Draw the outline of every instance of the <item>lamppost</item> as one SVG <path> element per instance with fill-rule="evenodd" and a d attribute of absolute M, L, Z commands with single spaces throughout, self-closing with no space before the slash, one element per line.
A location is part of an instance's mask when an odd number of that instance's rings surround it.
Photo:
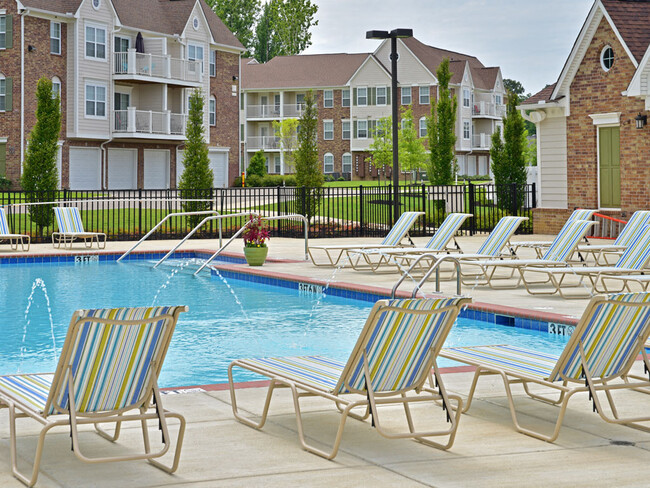
<path fill-rule="evenodd" d="M 393 161 L 392 165 L 393 187 L 393 224 L 399 219 L 400 213 L 399 190 L 399 166 L 398 155 L 399 151 L 398 144 L 398 112 L 397 89 L 397 61 L 398 57 L 397 48 L 397 38 L 408 38 L 413 36 L 413 29 L 399 28 L 391 31 L 373 30 L 366 32 L 366 39 L 391 39 L 391 80 L 392 102 L 392 127 Z"/>

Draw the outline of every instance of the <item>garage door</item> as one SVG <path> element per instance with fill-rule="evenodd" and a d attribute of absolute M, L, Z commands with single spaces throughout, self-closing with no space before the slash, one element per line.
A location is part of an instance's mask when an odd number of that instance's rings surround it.
<path fill-rule="evenodd" d="M 229 152 L 209 152 L 210 166 L 213 172 L 214 180 L 213 186 L 216 188 L 223 188 L 227 186 L 228 153 Z"/>
<path fill-rule="evenodd" d="M 70 168 L 69 173 L 69 187 L 73 190 L 101 190 L 100 153 L 100 148 L 79 148 L 71 147 L 69 151 Z"/>
<path fill-rule="evenodd" d="M 125 149 L 108 149 L 108 189 L 125 190 L 137 189 L 137 150 Z"/>
<path fill-rule="evenodd" d="M 144 150 L 144 189 L 164 189 L 169 188 L 169 151 L 165 150 Z"/>

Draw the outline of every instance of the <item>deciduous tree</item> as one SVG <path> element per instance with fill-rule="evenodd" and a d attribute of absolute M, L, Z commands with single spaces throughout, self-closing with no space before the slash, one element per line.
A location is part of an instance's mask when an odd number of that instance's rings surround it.
<path fill-rule="evenodd" d="M 402 110 L 401 127 L 399 133 L 399 158 L 400 170 L 405 171 L 415 171 L 420 169 L 425 166 L 428 158 L 426 151 L 421 139 L 418 136 L 418 132 L 413 119 L 412 106 L 409 106 Z"/>
<path fill-rule="evenodd" d="M 251 55 L 255 37 L 255 26 L 260 14 L 260 0 L 206 0 L 208 4 L 212 9 L 220 18 L 228 28 L 249 51 L 246 53 L 247 57 Z"/>
<path fill-rule="evenodd" d="M 279 121 L 273 121 L 273 127 L 275 132 L 275 136 L 279 138 L 281 152 L 283 156 L 284 165 L 288 172 L 293 172 L 295 164 L 294 163 L 294 154 L 297 144 L 297 132 L 299 123 L 298 119 L 292 118 Z"/>

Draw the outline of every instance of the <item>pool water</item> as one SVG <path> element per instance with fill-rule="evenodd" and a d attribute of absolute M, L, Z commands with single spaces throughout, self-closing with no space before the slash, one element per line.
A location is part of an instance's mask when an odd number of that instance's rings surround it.
<path fill-rule="evenodd" d="M 0 374 L 47 372 L 54 371 L 72 314 L 76 309 L 133 306 L 168 305 L 189 305 L 190 312 L 181 314 L 159 381 L 161 387 L 176 387 L 227 382 L 227 366 L 234 359 L 248 357 L 318 354 L 345 361 L 354 345 L 373 303 L 336 297 L 301 293 L 293 290 L 210 276 L 207 272 L 197 278 L 192 275 L 197 266 L 189 266 L 190 260 L 170 260 L 168 265 L 153 270 L 151 262 L 135 261 L 53 265 L 33 264 L 1 268 L 0 276 Z M 559 354 L 567 341 L 565 337 L 460 318 L 445 344 L 451 346 L 508 343 Z M 261 379 L 252 373 L 236 369 L 236 381 Z M 441 358 L 439 366 L 448 366 L 455 363 Z"/>

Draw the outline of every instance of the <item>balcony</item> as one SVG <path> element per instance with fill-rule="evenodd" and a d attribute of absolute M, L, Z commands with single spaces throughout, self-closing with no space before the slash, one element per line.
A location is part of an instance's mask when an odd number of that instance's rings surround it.
<path fill-rule="evenodd" d="M 493 103 L 489 102 L 480 101 L 475 103 L 473 107 L 472 114 L 475 117 L 488 117 L 501 118 L 505 115 L 506 111 L 506 107 L 503 105 L 497 105 Z"/>
<path fill-rule="evenodd" d="M 112 118 L 113 138 L 159 139 L 184 140 L 187 115 L 172 113 L 169 111 L 162 112 L 147 110 L 138 110 L 134 107 L 130 107 L 126 110 L 117 110 L 113 111 Z"/>
<path fill-rule="evenodd" d="M 486 150 L 490 149 L 491 145 L 491 139 L 492 133 L 479 133 L 472 135 L 472 149 L 481 149 Z"/>
<path fill-rule="evenodd" d="M 265 105 L 248 105 L 246 108 L 246 119 L 281 119 L 280 105 L 267 104 Z M 283 108 L 282 117 L 287 118 L 299 118 L 302 114 L 304 110 L 304 104 L 284 104 Z"/>
<path fill-rule="evenodd" d="M 115 79 L 124 80 L 166 83 L 198 87 L 203 80 L 202 65 L 201 61 L 193 61 L 146 53 L 138 53 L 132 48 L 127 52 L 120 52 L 114 53 L 114 67 L 113 71 Z"/>
<path fill-rule="evenodd" d="M 251 151 L 256 151 L 261 149 L 268 150 L 279 150 L 281 145 L 280 142 L 280 138 L 275 136 L 249 136 L 247 139 L 247 149 Z"/>

